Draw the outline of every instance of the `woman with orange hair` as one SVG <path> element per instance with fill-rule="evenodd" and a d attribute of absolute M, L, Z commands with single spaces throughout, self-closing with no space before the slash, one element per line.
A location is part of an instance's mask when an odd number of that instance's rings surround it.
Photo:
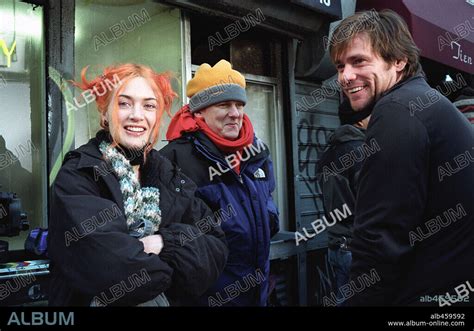
<path fill-rule="evenodd" d="M 207 206 L 194 196 L 195 184 L 152 148 L 158 139 L 162 114 L 170 112 L 171 104 L 176 95 L 166 74 L 157 74 L 149 67 L 133 64 L 123 64 L 106 68 L 102 75 L 91 81 L 86 80 L 86 67 L 82 72 L 82 82 L 75 85 L 94 94 L 100 115 L 101 130 L 86 144 L 67 154 L 52 190 L 52 206 L 49 235 L 49 255 L 51 259 L 51 282 L 49 303 L 54 306 L 75 305 L 143 305 L 166 306 L 170 302 L 174 305 L 190 305 L 215 282 L 225 265 L 227 249 L 223 233 Z M 113 80 L 117 85 L 107 84 Z"/>

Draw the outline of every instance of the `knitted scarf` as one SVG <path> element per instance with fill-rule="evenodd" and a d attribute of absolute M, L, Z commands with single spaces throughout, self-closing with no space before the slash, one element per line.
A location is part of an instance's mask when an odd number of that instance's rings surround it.
<path fill-rule="evenodd" d="M 151 235 L 158 230 L 161 222 L 161 211 L 159 207 L 159 190 L 155 187 L 141 187 L 137 177 L 130 163 L 124 155 L 115 148 L 112 148 L 110 142 L 102 141 L 99 146 L 105 160 L 113 170 L 119 179 L 120 187 L 123 199 L 125 214 L 130 235 L 140 238 Z"/>
<path fill-rule="evenodd" d="M 130 235 L 138 238 L 142 238 L 153 234 L 158 231 L 161 220 L 161 211 L 159 207 L 159 190 L 155 187 L 145 187 L 141 188 L 137 177 L 128 159 L 116 148 L 111 148 L 110 138 L 106 132 L 99 132 L 97 136 L 100 140 L 99 148 L 102 153 L 105 160 L 112 169 L 119 179 L 120 188 L 122 193 L 126 220 Z M 137 306 L 150 306 L 154 307 L 161 306 L 171 306 L 163 292 L 154 298 L 146 302 L 140 304 Z M 90 306 L 94 307 L 102 305 L 95 296 L 91 301 Z"/>

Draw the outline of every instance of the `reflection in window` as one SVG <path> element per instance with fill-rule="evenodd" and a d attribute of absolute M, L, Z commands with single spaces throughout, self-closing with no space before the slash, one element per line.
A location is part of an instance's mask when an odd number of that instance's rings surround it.
<path fill-rule="evenodd" d="M 30 224 L 30 228 L 46 226 L 46 176 L 44 150 L 45 133 L 44 84 L 44 63 L 42 17 L 42 8 L 23 3 L 17 0 L 0 1 L 0 98 L 1 102 L 0 115 L 0 187 L 0 192 L 14 192 L 21 200 L 22 208 L 27 214 Z M 9 238 L 10 250 L 22 249 L 27 232 L 21 232 L 21 236 Z M 6 228 L 1 226 L 7 222 L 9 217 L 2 213 L 0 217 L 0 236 L 4 236 Z M 11 208 L 3 199 L 3 208 L 7 209 Z"/>
<path fill-rule="evenodd" d="M 179 10 L 147 0 L 99 1 L 77 0 L 75 16 L 75 78 L 79 79 L 82 68 L 89 66 L 88 75 L 89 79 L 100 73 L 105 66 L 117 63 L 137 63 L 147 65 L 159 72 L 169 71 L 178 79 L 171 82 L 179 96 L 181 88 L 177 82 L 180 76 L 182 66 L 181 45 L 181 15 Z M 94 101 L 84 107 L 80 107 L 68 116 L 74 116 L 75 148 L 87 142 L 100 129 L 99 122 L 99 114 Z M 163 128 L 167 127 L 169 120 L 168 116 L 163 116 Z M 180 101 L 174 104 L 173 113 L 179 109 Z M 155 148 L 160 149 L 165 143 L 159 143 Z M 80 93 L 76 88 L 75 92 L 78 97 Z M 161 131 L 162 138 L 166 130 Z"/>
<path fill-rule="evenodd" d="M 276 65 L 275 46 L 279 43 L 267 33 L 261 30 L 256 26 L 244 21 L 244 17 L 240 18 L 240 26 L 248 27 L 232 37 L 226 34 L 226 30 L 230 24 L 235 24 L 234 21 L 217 17 L 211 17 L 195 14 L 190 14 L 191 28 L 191 43 L 192 63 L 199 66 L 203 63 L 208 63 L 212 66 L 220 60 L 223 59 L 230 61 L 235 69 L 242 73 L 272 77 L 276 77 Z M 211 40 L 216 40 L 215 44 Z M 249 15 L 255 13 L 249 12 Z"/>

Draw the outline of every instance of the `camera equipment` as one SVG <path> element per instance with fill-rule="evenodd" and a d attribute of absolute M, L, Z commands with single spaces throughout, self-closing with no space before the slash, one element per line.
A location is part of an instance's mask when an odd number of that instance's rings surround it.
<path fill-rule="evenodd" d="M 0 240 L 0 305 L 22 305 L 45 301 L 48 296 L 47 291 L 49 287 L 49 260 L 36 260 L 38 253 L 46 253 L 43 251 L 36 251 L 32 252 L 19 250 L 9 251 L 7 241 Z M 0 192 L 0 236 L 12 237 L 20 235 L 20 231 L 29 230 L 29 225 L 26 213 L 22 211 L 21 200 L 15 192 Z M 44 230 L 40 231 L 32 231 L 33 237 L 27 242 L 26 248 L 34 247 L 45 249 L 46 238 Z"/>
<path fill-rule="evenodd" d="M 0 192 L 0 236 L 6 236 L 10 237 L 19 235 L 20 231 L 27 230 L 29 229 L 29 225 L 26 213 L 21 211 L 21 200 L 17 197 L 16 193 L 8 192 Z"/>

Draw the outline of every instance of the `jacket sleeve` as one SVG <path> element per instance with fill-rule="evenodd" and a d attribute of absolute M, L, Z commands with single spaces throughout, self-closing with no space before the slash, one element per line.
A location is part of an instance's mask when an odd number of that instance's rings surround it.
<path fill-rule="evenodd" d="M 318 182 L 321 188 L 324 208 L 326 216 L 329 217 L 329 213 L 337 209 L 341 209 L 345 203 L 351 212 L 351 215 L 346 218 L 346 223 L 353 223 L 355 212 L 355 202 L 357 191 L 357 186 L 358 176 L 362 165 L 362 161 L 358 161 L 346 169 L 339 174 L 337 174 L 332 171 L 324 171 L 324 167 L 318 169 L 317 174 Z M 363 141 L 354 141 L 356 142 L 347 143 L 335 146 L 334 155 L 333 159 L 339 161 L 342 156 L 347 155 L 352 151 L 358 148 L 362 148 Z M 338 164 L 338 168 L 343 167 L 342 164 Z"/>
<path fill-rule="evenodd" d="M 354 216 L 355 210 L 355 198 L 352 191 L 351 192 L 349 181 L 346 177 L 338 175 L 330 175 L 326 177 L 322 175 L 319 181 L 322 193 L 323 193 L 323 203 L 326 216 L 328 216 L 330 212 L 334 211 L 336 209 L 341 210 L 345 203 L 353 215 L 346 217 L 346 222 L 351 222 Z"/>
<path fill-rule="evenodd" d="M 270 237 L 272 237 L 277 233 L 278 233 L 280 229 L 279 224 L 279 213 L 276 205 L 272 197 L 272 193 L 274 192 L 275 188 L 275 180 L 273 164 L 269 156 L 268 163 L 268 167 L 269 171 L 268 172 L 270 177 L 269 180 L 269 198 L 267 202 L 267 209 L 270 215 Z"/>
<path fill-rule="evenodd" d="M 351 271 L 351 279 L 356 282 L 366 283 L 366 288 L 355 295 L 349 304 L 356 305 L 393 305 L 394 294 L 402 289 L 397 288 L 397 282 L 401 275 L 406 255 L 413 251 L 409 241 L 409 234 L 422 220 L 427 197 L 429 146 L 430 142 L 426 129 L 416 116 L 409 116 L 409 110 L 396 102 L 380 104 L 374 109 L 366 141 L 368 148 L 365 154 L 370 154 L 363 165 L 360 176 L 360 185 L 358 193 L 352 246 L 353 260 Z"/>
<path fill-rule="evenodd" d="M 170 265 L 174 271 L 171 290 L 172 294 L 187 295 L 195 297 L 202 295 L 218 278 L 224 269 L 228 254 L 228 249 L 223 231 L 208 206 L 200 199 L 195 196 L 196 186 L 192 181 L 175 167 L 165 157 L 160 157 L 162 161 L 173 167 L 174 177 L 171 182 L 160 184 L 169 186 L 171 190 L 160 189 L 161 194 L 174 194 L 171 198 L 161 200 L 173 202 L 171 206 L 165 207 L 170 211 L 164 217 L 172 218 L 172 222 L 158 230 L 163 238 L 164 246 L 159 256 Z"/>
<path fill-rule="evenodd" d="M 128 234 L 125 217 L 122 209 L 117 206 L 115 202 L 101 197 L 100 190 L 92 175 L 83 170 L 78 170 L 74 165 L 78 159 L 73 159 L 66 162 L 60 171 L 52 189 L 52 203 L 49 239 L 49 255 L 55 266 L 73 289 L 91 298 L 96 298 L 109 304 L 134 305 L 150 300 L 169 288 L 174 270 L 157 255 L 145 253 L 143 243 Z"/>

